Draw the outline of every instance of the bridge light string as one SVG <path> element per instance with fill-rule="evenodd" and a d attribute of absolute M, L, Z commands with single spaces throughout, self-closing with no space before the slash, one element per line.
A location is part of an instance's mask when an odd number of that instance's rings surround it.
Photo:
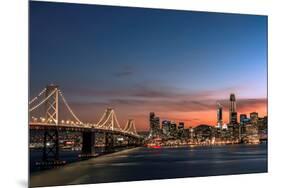
<path fill-rule="evenodd" d="M 116 117 L 115 113 L 113 114 L 115 121 L 116 121 L 118 130 L 122 130 L 120 125 Z M 113 110 L 113 112 L 114 112 L 114 111 Z M 114 128 L 114 127 L 113 126 L 113 128 Z"/>
<path fill-rule="evenodd" d="M 62 90 L 58 90 L 61 97 L 63 101 L 63 102 L 71 114 L 75 119 L 75 120 L 81 124 L 83 124 L 82 121 L 79 120 L 79 119 L 74 113 L 68 104 L 63 95 L 61 91 Z"/>
<path fill-rule="evenodd" d="M 108 120 L 111 114 L 111 110 L 107 109 L 106 109 L 102 117 L 98 123 L 95 125 L 99 128 L 103 128 L 103 127 Z"/>
<path fill-rule="evenodd" d="M 75 125 L 80 124 L 78 125 L 93 126 L 97 126 L 98 128 L 115 130 L 122 131 L 138 136 L 139 136 L 136 131 L 135 124 L 134 126 L 134 121 L 128 122 L 127 123 L 124 129 L 122 129 L 118 121 L 115 113 L 113 109 L 111 108 L 106 109 L 106 110 L 99 122 L 97 124 L 93 124 L 89 123 L 85 124 L 79 120 L 79 118 L 75 115 L 73 111 L 70 107 L 61 91 L 62 90 L 60 90 L 56 88 L 51 93 L 35 106 L 28 110 L 31 112 L 36 109 L 48 100 L 55 92 L 59 92 L 60 95 L 63 101 L 63 102 L 73 117 L 75 118 L 76 122 L 72 121 L 71 122 L 67 120 L 66 122 L 67 124 L 71 123 L 71 125 Z M 35 102 L 39 97 L 45 93 L 47 89 L 45 87 L 38 95 L 29 102 L 29 105 Z M 41 122 L 45 122 L 45 118 L 41 119 L 40 117 Z M 65 121 L 61 121 L 61 123 L 65 123 Z M 111 122 L 109 122 L 110 117 L 111 118 Z M 37 121 L 37 117 L 36 120 L 34 121 Z M 108 124 L 107 126 L 105 125 Z M 116 128 L 114 127 L 117 126 Z M 129 130 L 132 129 L 134 130 Z"/>
<path fill-rule="evenodd" d="M 127 131 L 128 132 L 130 133 L 133 132 L 132 129 L 132 120 L 129 124 Z"/>
<path fill-rule="evenodd" d="M 37 100 L 40 96 L 46 92 L 46 88 L 44 88 L 38 95 L 31 100 L 30 99 L 29 105 L 30 105 Z"/>
<path fill-rule="evenodd" d="M 133 128 L 133 133 L 136 135 L 138 135 L 136 129 L 135 125 L 135 121 L 133 121 L 133 126 L 132 124 Z"/>
<path fill-rule="evenodd" d="M 135 125 L 135 121 L 133 120 L 128 120 L 126 126 L 126 127 L 122 130 L 130 134 L 134 134 L 133 135 L 139 136 L 136 131 Z"/>
<path fill-rule="evenodd" d="M 134 119 L 131 124 L 132 131 L 135 135 L 136 133 L 136 131 Z"/>
<path fill-rule="evenodd" d="M 105 122 L 108 117 L 109 113 L 108 115 L 107 110 L 105 110 L 105 111 L 102 116 L 102 117 L 99 122 L 94 125 L 98 128 L 100 128 L 103 123 Z"/>
<path fill-rule="evenodd" d="M 105 110 L 105 111 L 102 116 L 102 117 L 98 123 L 95 124 L 98 126 L 102 123 L 100 122 L 103 122 L 104 118 L 105 120 L 107 110 Z"/>
<path fill-rule="evenodd" d="M 129 126 L 130 120 L 128 120 L 123 130 L 123 131 L 127 131 L 127 130 Z"/>
<path fill-rule="evenodd" d="M 44 103 L 55 93 L 57 89 L 54 90 L 54 91 L 50 93 L 47 97 L 38 104 L 32 108 L 28 110 L 30 111 L 28 112 L 31 112 L 36 109 Z"/>
<path fill-rule="evenodd" d="M 111 116 L 112 112 L 112 110 L 103 124 L 97 127 L 104 128 L 105 125 L 109 120 Z"/>
<path fill-rule="evenodd" d="M 123 130 L 123 131 L 128 132 L 129 128 L 130 130 L 131 119 L 128 119 L 126 125 Z"/>
<path fill-rule="evenodd" d="M 111 121 L 108 128 L 111 130 L 114 130 L 114 112 L 112 108 L 111 112 L 112 110 L 111 117 Z"/>

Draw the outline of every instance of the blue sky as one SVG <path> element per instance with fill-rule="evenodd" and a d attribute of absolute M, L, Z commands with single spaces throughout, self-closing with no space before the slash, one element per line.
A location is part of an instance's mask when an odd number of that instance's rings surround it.
<path fill-rule="evenodd" d="M 134 117 L 143 116 L 153 109 L 143 107 L 139 109 L 139 113 L 129 113 L 134 106 L 123 107 L 120 103 L 113 102 L 123 100 L 129 102 L 144 100 L 143 105 L 152 101 L 161 101 L 160 106 L 167 97 L 175 102 L 186 101 L 207 101 L 228 99 L 230 92 L 234 92 L 240 99 L 265 99 L 267 94 L 267 16 L 262 16 L 167 10 L 71 4 L 64 3 L 30 2 L 30 93 L 32 97 L 49 82 L 59 84 L 70 102 L 77 111 L 82 111 L 81 117 L 97 120 L 98 116 L 90 117 L 86 114 L 89 103 L 93 103 L 96 108 L 91 108 L 94 112 L 103 111 L 106 105 L 119 106 L 121 117 L 129 114 Z M 159 114 L 169 117 L 169 113 L 163 114 L 159 106 Z M 192 111 L 193 106 L 189 105 L 188 111 L 196 112 L 196 108 Z M 176 113 L 172 108 L 171 115 Z M 198 96 L 202 96 L 201 100 Z"/>

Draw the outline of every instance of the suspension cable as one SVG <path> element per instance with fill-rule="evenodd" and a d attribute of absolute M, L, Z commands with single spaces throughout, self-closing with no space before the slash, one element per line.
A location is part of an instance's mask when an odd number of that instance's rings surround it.
<path fill-rule="evenodd" d="M 46 89 L 45 87 L 38 95 L 31 100 L 30 99 L 29 105 L 30 105 L 38 99 L 41 95 L 45 93 Z"/>
<path fill-rule="evenodd" d="M 122 130 L 120 125 L 116 117 L 115 112 L 113 115 L 115 120 L 117 123 L 118 129 L 121 130 Z"/>
<path fill-rule="evenodd" d="M 130 120 L 128 120 L 123 130 L 124 131 L 126 131 L 127 130 L 129 126 Z"/>
<path fill-rule="evenodd" d="M 102 127 L 106 124 L 110 117 L 112 113 L 112 111 L 111 111 L 104 123 L 98 127 Z"/>
<path fill-rule="evenodd" d="M 126 132 L 134 135 L 138 135 L 136 131 L 135 123 L 133 122 L 135 122 L 133 119 L 132 121 L 128 121 L 127 125 L 126 125 L 125 129 L 122 129 Z"/>
<path fill-rule="evenodd" d="M 77 121 L 81 124 L 83 124 L 79 119 L 74 113 L 68 104 L 61 91 L 62 90 L 58 90 L 61 97 L 63 101 L 63 102 L 71 114 L 75 119 Z"/>
<path fill-rule="evenodd" d="M 130 124 L 129 122 L 127 129 L 125 130 L 127 133 L 131 133 L 130 129 L 132 128 L 132 122 L 130 120 Z"/>
<path fill-rule="evenodd" d="M 136 130 L 135 123 L 133 123 L 133 133 L 136 135 L 138 135 Z"/>
<path fill-rule="evenodd" d="M 100 123 L 103 122 L 104 118 L 105 118 L 107 110 L 103 113 L 103 114 L 100 120 L 96 125 L 99 126 Z"/>
<path fill-rule="evenodd" d="M 31 112 L 36 109 L 49 99 L 56 91 L 58 89 L 56 89 L 51 93 L 43 100 L 38 104 L 29 110 L 29 112 Z"/>
<path fill-rule="evenodd" d="M 111 122 L 112 126 L 111 129 L 113 130 L 115 125 L 114 121 L 116 121 L 117 129 L 122 131 L 129 132 L 130 129 L 132 129 L 132 132 L 130 131 L 132 133 L 136 135 L 138 135 L 136 131 L 135 125 L 133 121 L 128 121 L 124 129 L 122 129 L 119 123 L 115 114 L 114 110 L 112 109 L 110 113 L 108 115 L 108 110 L 106 110 L 99 122 L 96 124 L 95 124 L 97 127 L 104 128 L 104 127 L 111 117 L 112 118 Z M 44 103 L 57 91 L 58 91 L 64 103 L 68 110 L 75 119 L 77 121 L 81 124 L 84 124 L 79 119 L 74 113 L 72 109 L 70 107 L 62 93 L 61 90 L 57 89 L 54 90 L 54 91 L 50 93 L 47 97 L 35 106 L 28 110 L 31 112 L 36 109 Z M 29 102 L 29 105 L 35 102 L 39 97 L 45 93 L 47 89 L 45 87 L 40 93 Z M 106 126 L 105 128 L 109 128 L 111 127 Z M 133 126 L 132 124 L 133 122 Z"/>

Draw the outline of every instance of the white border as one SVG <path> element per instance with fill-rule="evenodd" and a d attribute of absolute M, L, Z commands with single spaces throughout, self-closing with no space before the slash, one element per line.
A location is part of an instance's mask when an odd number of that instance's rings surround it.
<path fill-rule="evenodd" d="M 235 187 L 270 187 L 279 184 L 281 154 L 280 135 L 281 134 L 280 113 L 279 109 L 281 96 L 280 88 L 280 63 L 281 43 L 280 39 L 281 29 L 279 8 L 277 0 L 170 0 L 76 0 L 68 0 L 64 2 L 95 4 L 116 5 L 139 7 L 160 8 L 217 12 L 241 13 L 252 14 L 269 15 L 269 71 L 269 135 L 270 139 L 269 152 L 269 174 L 258 174 L 227 176 L 222 176 L 203 178 L 192 178 L 165 180 L 161 180 L 107 184 L 80 185 L 75 187 L 107 187 L 124 188 L 133 186 L 136 188 L 148 186 L 155 187 L 226 187 L 230 188 Z M 27 18 L 28 12 L 28 1 L 10 0 L 5 1 L 1 1 L 0 12 L 0 42 L 1 48 L 0 59 L 1 105 L 0 109 L 1 131 L 0 138 L 1 160 L 1 179 L 0 183 L 1 187 L 21 187 L 26 186 L 27 180 L 27 104 L 28 58 L 27 54 L 28 36 Z"/>

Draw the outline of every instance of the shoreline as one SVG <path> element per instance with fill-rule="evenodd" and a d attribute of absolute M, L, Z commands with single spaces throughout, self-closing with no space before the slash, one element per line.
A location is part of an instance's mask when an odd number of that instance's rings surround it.
<path fill-rule="evenodd" d="M 188 147 L 186 148 L 199 147 L 207 147 L 222 146 L 226 146 L 241 145 L 256 145 L 267 144 L 267 142 L 262 142 L 260 143 L 236 143 L 220 144 L 209 144 L 207 145 L 193 144 L 177 145 L 179 146 L 175 145 L 174 146 L 172 145 L 160 145 L 162 149 L 163 148 L 183 148 Z M 152 147 L 146 146 L 144 147 L 150 148 Z"/>
<path fill-rule="evenodd" d="M 35 171 L 31 172 L 29 169 L 30 176 L 37 175 L 37 174 L 51 171 L 55 169 L 62 168 L 71 165 L 81 162 L 84 162 L 99 159 L 104 157 L 108 157 L 124 153 L 127 153 L 132 151 L 135 150 L 142 148 L 144 146 L 137 146 L 139 147 L 127 148 L 122 150 L 109 153 L 102 153 L 92 157 L 86 158 L 82 159 L 84 158 L 77 157 L 79 158 L 79 160 L 68 162 L 64 165 L 57 167 L 52 167 L 44 169 L 42 169 Z M 28 151 L 30 152 L 33 150 Z M 30 164 L 29 165 L 30 167 Z"/>

